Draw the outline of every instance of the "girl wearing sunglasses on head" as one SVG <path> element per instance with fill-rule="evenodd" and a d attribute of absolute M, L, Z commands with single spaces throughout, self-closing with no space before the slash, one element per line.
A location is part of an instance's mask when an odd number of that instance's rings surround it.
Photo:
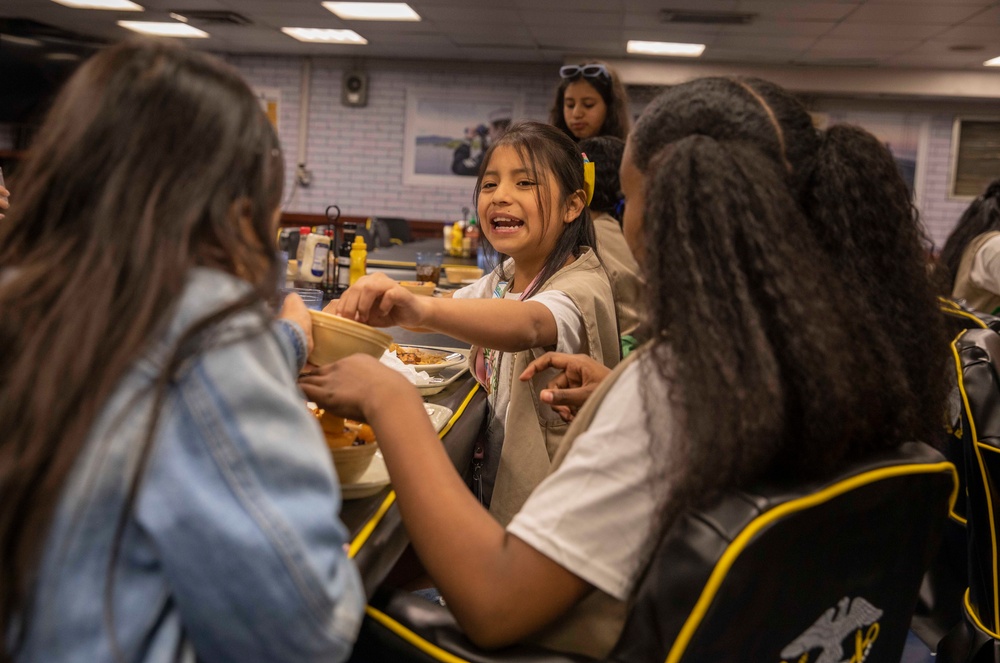
<path fill-rule="evenodd" d="M 567 65 L 560 68 L 561 82 L 557 89 L 553 105 L 551 109 L 549 122 L 577 141 L 596 136 L 610 135 L 625 140 L 630 127 L 630 118 L 625 89 L 618 76 L 610 66 L 600 62 L 591 62 L 578 65 Z"/>

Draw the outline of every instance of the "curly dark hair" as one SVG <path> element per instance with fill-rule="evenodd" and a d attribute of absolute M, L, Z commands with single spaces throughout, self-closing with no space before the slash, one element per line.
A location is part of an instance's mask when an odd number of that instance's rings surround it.
<path fill-rule="evenodd" d="M 633 129 L 626 154 L 646 181 L 645 246 L 672 246 L 670 251 L 649 252 L 645 264 L 649 312 L 659 335 L 653 347 L 655 371 L 672 386 L 674 403 L 687 436 L 681 446 L 668 520 L 686 505 L 706 503 L 722 489 L 767 480 L 826 476 L 842 464 L 911 439 L 923 439 L 939 427 L 944 400 L 945 336 L 924 262 L 919 229 L 906 189 L 886 149 L 873 136 L 855 128 L 835 128 L 822 137 L 799 102 L 775 85 L 754 79 L 706 78 L 673 87 L 650 104 Z M 651 424 L 656 431 L 664 404 L 648 402 Z"/>
<path fill-rule="evenodd" d="M 984 193 L 975 199 L 966 209 L 948 238 L 940 255 L 937 267 L 944 296 L 950 296 L 954 288 L 960 264 L 969 243 L 978 236 L 991 231 L 1000 231 L 1000 179 L 996 179 L 989 184 Z"/>
<path fill-rule="evenodd" d="M 622 219 L 620 203 L 622 196 L 619 171 L 625 146 L 624 141 L 614 136 L 596 136 L 579 141 L 579 148 L 595 165 L 595 190 L 589 206 L 593 212 L 611 214 L 621 225 Z"/>
<path fill-rule="evenodd" d="M 580 63 L 580 66 L 595 64 L 603 65 L 609 73 L 609 79 L 602 76 L 582 78 L 582 74 L 572 78 L 562 79 L 556 89 L 553 103 L 550 109 L 549 123 L 559 129 L 576 142 L 577 139 L 566 123 L 564 113 L 564 95 L 568 85 L 582 79 L 592 86 L 601 96 L 607 108 L 606 117 L 598 135 L 610 135 L 625 140 L 629 134 L 631 119 L 628 107 L 628 98 L 625 87 L 617 73 L 606 63 L 597 60 Z"/>

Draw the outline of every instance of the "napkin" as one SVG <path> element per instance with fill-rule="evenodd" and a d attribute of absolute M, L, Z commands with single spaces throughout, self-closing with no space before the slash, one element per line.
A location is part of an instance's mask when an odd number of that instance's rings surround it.
<path fill-rule="evenodd" d="M 425 386 L 443 382 L 445 379 L 438 377 L 431 377 L 426 371 L 417 371 L 413 366 L 406 364 L 398 358 L 395 352 L 386 350 L 380 358 L 380 362 L 398 372 L 408 379 L 411 383 L 417 386 Z"/>

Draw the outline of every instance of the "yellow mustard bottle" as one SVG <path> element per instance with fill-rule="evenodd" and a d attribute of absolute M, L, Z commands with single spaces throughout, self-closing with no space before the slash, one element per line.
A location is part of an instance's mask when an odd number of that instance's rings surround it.
<path fill-rule="evenodd" d="M 357 280 L 366 275 L 367 267 L 367 247 L 363 237 L 359 235 L 355 237 L 350 253 L 349 284 L 353 285 Z"/>

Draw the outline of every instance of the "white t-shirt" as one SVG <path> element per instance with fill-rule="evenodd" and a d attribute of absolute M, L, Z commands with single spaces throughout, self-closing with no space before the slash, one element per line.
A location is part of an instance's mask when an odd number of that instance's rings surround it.
<path fill-rule="evenodd" d="M 667 488 L 662 463 L 668 458 L 677 430 L 668 406 L 666 386 L 654 378 L 644 384 L 640 363 L 646 356 L 626 367 L 600 406 L 589 428 L 578 436 L 562 464 L 534 490 L 523 507 L 507 527 L 508 531 L 561 566 L 612 597 L 623 601 L 628 598 L 652 550 L 652 534 L 659 531 L 660 508 Z M 650 397 L 650 390 L 658 390 L 654 402 L 663 403 L 663 429 L 656 431 L 656 453 L 651 452 L 652 441 L 643 405 L 643 393 Z"/>
<path fill-rule="evenodd" d="M 995 294 L 1000 295 L 1000 236 L 995 236 L 986 241 L 978 250 L 973 259 L 973 263 L 969 275 L 969 279 L 972 284 L 979 288 Z"/>
<path fill-rule="evenodd" d="M 483 472 L 484 501 L 489 504 L 503 444 L 510 396 L 510 384 L 517 377 L 512 375 L 514 360 L 513 353 L 498 353 L 494 361 L 499 371 L 495 392 L 490 394 L 488 400 L 491 410 L 488 414 L 491 418 L 487 428 L 486 440 L 487 444 Z M 557 328 L 557 341 L 554 347 L 536 348 L 531 350 L 534 356 L 538 357 L 550 350 L 570 354 L 581 352 L 585 332 L 582 314 L 567 294 L 557 290 L 549 290 L 532 295 L 528 300 L 546 306 L 554 317 Z M 490 288 L 490 278 L 487 274 L 474 283 L 455 291 L 452 298 L 470 298 L 487 299 L 494 298 L 496 292 Z M 540 374 L 539 381 L 546 383 L 558 375 L 558 370 L 550 369 Z M 539 414 L 543 418 L 558 420 L 558 415 L 546 405 Z M 504 291 L 503 299 L 519 300 L 522 294 Z M 505 289 L 505 282 L 501 282 L 498 287 Z M 469 367 L 475 375 L 475 365 Z"/>

